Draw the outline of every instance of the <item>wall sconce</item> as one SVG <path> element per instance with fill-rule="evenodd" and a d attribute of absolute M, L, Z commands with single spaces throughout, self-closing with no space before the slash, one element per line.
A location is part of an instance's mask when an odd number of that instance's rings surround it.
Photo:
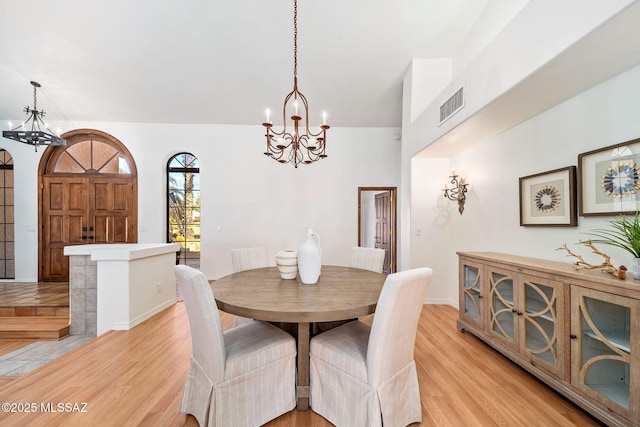
<path fill-rule="evenodd" d="M 455 173 L 453 169 L 450 176 L 450 182 L 453 186 L 450 190 L 445 182 L 444 193 L 444 197 L 450 200 L 458 202 L 458 212 L 462 215 L 466 198 L 467 186 L 470 184 L 465 183 L 465 179 L 463 175 L 458 181 L 458 176 Z"/>

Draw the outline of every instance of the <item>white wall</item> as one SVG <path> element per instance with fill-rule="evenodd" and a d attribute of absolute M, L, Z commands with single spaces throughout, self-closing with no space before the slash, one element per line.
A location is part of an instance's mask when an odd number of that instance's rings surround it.
<path fill-rule="evenodd" d="M 605 25 L 624 10 L 635 17 L 635 8 L 624 9 L 638 1 L 616 0 L 608 2 L 571 0 L 560 3 L 549 0 L 530 0 L 477 55 L 473 47 L 454 58 L 454 75 L 451 82 L 420 115 L 410 109 L 421 103 L 413 98 L 425 92 L 413 88 L 421 78 L 419 66 L 411 64 L 403 81 L 403 107 L 400 204 L 401 269 L 434 266 L 434 277 L 427 297 L 427 301 L 457 303 L 457 260 L 455 252 L 459 250 L 493 250 L 548 257 L 547 245 L 556 246 L 557 229 L 520 230 L 518 214 L 518 177 L 575 164 L 579 147 L 588 143 L 571 134 L 565 139 L 557 135 L 549 135 L 553 141 L 540 139 L 545 132 L 570 132 L 561 118 L 549 128 L 538 126 L 540 117 L 557 116 L 545 111 L 561 101 L 581 91 L 625 69 L 618 57 L 614 59 L 617 65 L 609 70 L 605 67 L 583 82 L 584 86 L 574 86 L 575 72 L 545 73 L 552 62 L 562 63 L 567 70 L 581 63 L 577 55 L 563 55 L 597 29 L 605 28 L 615 34 L 616 23 Z M 442 187 L 452 167 L 466 176 L 471 186 L 464 215 L 457 214 L 455 201 L 442 205 Z M 597 142 L 593 141 L 591 146 L 600 147 L 628 140 L 609 132 L 609 114 L 591 116 L 589 110 L 577 119 L 590 121 L 584 124 L 599 129 Z M 438 125 L 438 107 L 463 84 L 466 95 L 465 107 L 442 125 Z M 535 80 L 530 92 L 515 89 L 534 76 L 546 76 Z M 503 143 L 506 136 L 525 128 L 531 133 Z M 611 33 L 602 30 L 595 38 L 602 37 L 600 46 L 606 46 Z M 634 98 L 627 96 L 618 100 L 624 109 Z M 417 153 L 431 157 L 426 160 L 414 158 Z M 573 88 L 566 92 L 550 88 Z M 416 236 L 416 227 L 421 227 L 421 236 Z M 463 70 L 455 65 L 467 62 Z M 589 52 L 599 56 L 598 50 Z"/>
<path fill-rule="evenodd" d="M 412 122 L 425 110 L 451 81 L 453 74 L 453 58 L 429 58 L 427 59 L 413 59 L 411 66 L 411 75 L 413 78 L 411 84 L 411 96 L 409 100 L 410 106 L 408 113 L 410 122 Z"/>
<path fill-rule="evenodd" d="M 423 266 L 427 266 L 433 268 L 433 276 L 427 297 L 427 303 L 434 303 L 453 304 L 452 293 L 448 286 L 440 285 L 448 283 L 449 274 L 447 270 L 451 256 L 450 249 L 452 234 L 456 235 L 455 222 L 459 216 L 457 203 L 446 200 L 443 196 L 443 188 L 451 169 L 450 159 L 437 158 L 414 158 L 411 162 L 411 225 L 406 227 L 410 242 L 410 256 L 406 263 L 413 268 Z"/>
<path fill-rule="evenodd" d="M 412 163 L 412 228 L 422 226 L 422 238 L 411 236 L 411 266 L 428 265 L 434 267 L 434 277 L 428 297 L 436 301 L 448 300 L 453 305 L 457 305 L 458 287 L 456 251 L 496 251 L 564 262 L 571 262 L 564 252 L 554 250 L 566 243 L 596 265 L 603 260 L 583 247 L 574 244 L 589 237 L 583 233 L 595 228 L 606 227 L 609 217 L 578 217 L 579 227 L 524 227 L 519 225 L 519 177 L 530 175 L 577 164 L 577 155 L 581 153 L 638 138 L 640 133 L 640 66 L 583 93 L 503 133 L 449 159 L 414 159 Z M 448 202 L 449 206 L 440 208 L 441 190 L 449 166 L 466 175 L 471 186 L 463 216 L 457 213 L 455 202 Z M 613 264 L 631 266 L 631 256 L 612 247 L 602 246 L 601 250 L 611 255 Z"/>
<path fill-rule="evenodd" d="M 492 0 L 487 2 L 474 26 L 470 31 L 461 47 L 453 59 L 453 75 L 458 75 L 477 56 L 518 12 L 530 1 L 528 0 Z"/>
<path fill-rule="evenodd" d="M 400 130 L 396 128 L 332 128 L 328 134 L 328 158 L 311 165 L 301 165 L 297 170 L 291 165 L 282 165 L 262 155 L 264 144 L 263 128 L 258 126 L 109 123 L 76 123 L 77 127 L 98 129 L 116 137 L 129 149 L 136 162 L 138 174 L 139 243 L 161 242 L 165 241 L 166 163 L 173 154 L 185 151 L 193 153 L 201 161 L 202 215 L 201 270 L 212 280 L 231 272 L 230 248 L 249 246 L 267 246 L 275 262 L 275 253 L 280 250 L 296 248 L 305 239 L 305 225 L 312 225 L 321 237 L 325 264 L 347 265 L 351 247 L 357 245 L 358 186 L 399 186 L 400 144 L 393 138 Z M 16 281 L 33 281 L 37 279 L 37 169 L 42 150 L 35 154 L 33 148 L 2 138 L 0 147 L 8 150 L 15 159 L 16 191 Z"/>
<path fill-rule="evenodd" d="M 606 2 L 595 0 L 567 0 L 560 2 L 553 0 L 534 0 L 527 3 L 520 11 L 463 70 L 454 76 L 451 82 L 421 114 L 410 112 L 412 117 L 417 117 L 411 126 L 406 126 L 407 103 L 413 106 L 420 105 L 420 101 L 405 97 L 403 101 L 403 160 L 416 154 L 463 123 L 491 103 L 503 96 L 537 71 L 543 68 L 590 33 L 601 26 L 637 0 L 610 0 Z M 465 107 L 439 126 L 439 107 L 464 84 L 465 90 Z M 530 102 L 514 103 L 510 108 L 517 111 L 532 108 L 539 102 L 539 97 L 546 98 L 554 95 L 538 93 L 531 96 Z M 415 66 L 405 77 L 404 82 L 412 81 L 414 86 L 421 77 L 415 74 L 421 71 L 423 67 Z M 509 119 L 513 112 L 504 110 L 504 116 L 495 121 Z M 547 88 L 561 82 L 548 82 Z M 566 86 L 572 86 L 572 82 L 567 82 Z M 579 76 L 572 76 L 577 81 Z"/>
<path fill-rule="evenodd" d="M 376 192 L 370 191 L 361 191 L 360 219 L 361 223 L 360 238 L 360 246 L 365 247 L 375 247 L 376 223 L 375 196 Z"/>

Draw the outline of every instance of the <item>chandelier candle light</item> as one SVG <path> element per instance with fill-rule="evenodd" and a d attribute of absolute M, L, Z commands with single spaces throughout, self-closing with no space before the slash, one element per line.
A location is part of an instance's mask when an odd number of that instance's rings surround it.
<path fill-rule="evenodd" d="M 34 146 L 36 151 L 39 145 L 50 145 L 57 146 L 66 145 L 66 140 L 51 132 L 47 124 L 42 120 L 45 115 L 44 110 L 37 111 L 37 88 L 42 87 L 38 82 L 30 81 L 34 88 L 33 91 L 34 104 L 32 109 L 25 107 L 24 112 L 29 116 L 27 120 L 15 128 L 9 123 L 10 130 L 1 132 L 3 137 Z"/>
<path fill-rule="evenodd" d="M 326 132 L 330 127 L 326 122 L 326 111 L 322 115 L 322 122 L 317 133 L 312 132 L 309 127 L 308 110 L 308 103 L 306 97 L 298 90 L 297 77 L 297 0 L 294 0 L 294 82 L 293 89 L 285 98 L 283 108 L 283 128 L 279 133 L 274 129 L 270 119 L 271 111 L 266 109 L 266 121 L 262 124 L 266 129 L 266 145 L 264 154 L 282 163 L 293 163 L 296 169 L 299 163 L 309 164 L 326 157 Z M 288 109 L 293 125 L 293 129 L 288 129 L 287 124 Z"/>

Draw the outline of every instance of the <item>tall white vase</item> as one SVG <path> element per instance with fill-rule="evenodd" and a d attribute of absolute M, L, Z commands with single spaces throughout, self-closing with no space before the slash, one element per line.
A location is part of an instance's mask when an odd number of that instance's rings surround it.
<path fill-rule="evenodd" d="M 306 230 L 307 235 L 306 240 L 298 249 L 297 253 L 298 257 L 298 268 L 301 282 L 304 284 L 316 284 L 321 272 L 321 262 L 322 252 L 320 244 L 320 239 L 318 234 L 313 232 L 313 228 L 307 225 Z"/>

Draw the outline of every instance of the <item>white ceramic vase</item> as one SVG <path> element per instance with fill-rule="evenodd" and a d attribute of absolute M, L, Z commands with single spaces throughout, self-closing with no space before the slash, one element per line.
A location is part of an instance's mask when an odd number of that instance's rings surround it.
<path fill-rule="evenodd" d="M 298 268 L 301 282 L 304 284 L 316 284 L 321 272 L 321 262 L 322 253 L 319 235 L 313 232 L 313 228 L 307 225 L 306 230 L 307 236 L 305 240 L 298 249 Z"/>
<path fill-rule="evenodd" d="M 634 257 L 632 261 L 632 275 L 633 279 L 640 279 L 640 258 L 636 258 Z"/>
<path fill-rule="evenodd" d="M 284 250 L 276 253 L 276 264 L 279 271 L 282 279 L 295 279 L 298 271 L 297 252 L 292 250 Z"/>

